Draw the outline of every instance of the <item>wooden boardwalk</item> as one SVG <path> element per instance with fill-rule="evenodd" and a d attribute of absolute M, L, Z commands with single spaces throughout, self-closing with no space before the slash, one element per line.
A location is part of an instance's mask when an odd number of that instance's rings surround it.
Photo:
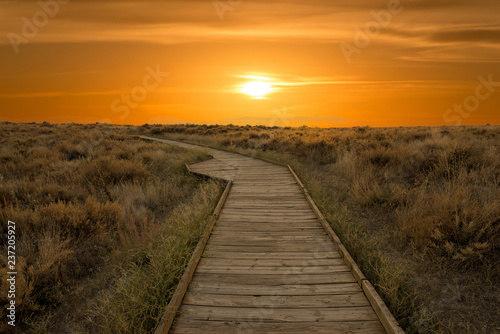
<path fill-rule="evenodd" d="M 172 326 L 160 326 L 157 333 L 385 333 L 403 333 L 387 313 L 377 296 L 368 299 L 362 275 L 353 272 L 353 263 L 346 263 L 346 255 L 325 228 L 301 187 L 301 183 L 289 169 L 241 155 L 209 149 L 215 159 L 189 166 L 193 172 L 231 180 L 232 185 L 198 264 L 182 298 Z M 164 142 L 187 147 L 192 145 L 164 140 Z"/>

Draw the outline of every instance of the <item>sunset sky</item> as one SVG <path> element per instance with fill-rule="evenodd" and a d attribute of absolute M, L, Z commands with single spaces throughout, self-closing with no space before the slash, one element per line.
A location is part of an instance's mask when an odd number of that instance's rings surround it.
<path fill-rule="evenodd" d="M 122 0 L 43 0 L 39 1 L 0 1 L 0 121 L 78 123 L 105 122 L 125 124 L 202 122 L 207 123 L 260 124 L 286 126 L 401 126 L 479 124 L 500 124 L 500 0 L 289 0 L 285 1 L 239 0 L 126 1 Z"/>

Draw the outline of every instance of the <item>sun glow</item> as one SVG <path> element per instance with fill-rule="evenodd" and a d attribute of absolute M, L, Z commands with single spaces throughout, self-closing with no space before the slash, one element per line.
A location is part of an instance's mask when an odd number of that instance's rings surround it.
<path fill-rule="evenodd" d="M 257 99 L 261 99 L 265 97 L 263 96 L 275 90 L 272 87 L 272 83 L 268 82 L 258 81 L 247 82 L 241 89 L 241 92 L 252 96 Z"/>

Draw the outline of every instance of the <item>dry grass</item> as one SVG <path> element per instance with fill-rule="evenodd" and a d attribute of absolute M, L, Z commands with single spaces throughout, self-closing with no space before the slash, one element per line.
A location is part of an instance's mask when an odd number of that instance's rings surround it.
<path fill-rule="evenodd" d="M 71 332 L 91 329 L 96 326 L 105 326 L 105 319 L 93 317 L 91 322 L 85 319 L 90 309 L 98 307 L 103 300 L 94 297 L 102 291 L 106 291 L 107 300 L 118 298 L 124 302 L 120 290 L 123 275 L 141 275 L 149 269 L 142 254 L 153 254 L 160 249 L 159 243 L 169 237 L 165 233 L 179 234 L 181 230 L 187 243 L 175 253 L 162 253 L 166 260 L 176 264 L 170 267 L 175 273 L 166 275 L 163 288 L 157 295 L 157 314 L 137 309 L 138 315 L 152 329 L 182 270 L 184 261 L 191 251 L 191 244 L 197 241 L 198 231 L 185 231 L 179 210 L 190 203 L 197 206 L 198 219 L 191 224 L 203 225 L 202 213 L 210 210 L 219 190 L 216 184 L 205 184 L 201 191 L 199 181 L 187 175 L 183 163 L 198 161 L 207 157 L 205 153 L 134 139 L 127 134 L 128 128 L 105 125 L 65 125 L 1 123 L 0 128 L 0 216 L 2 237 L 6 235 L 7 220 L 15 221 L 16 225 L 17 278 L 16 285 L 17 332 Z M 0 239 L 1 278 L 0 304 L 6 304 L 6 237 Z M 205 200 L 200 202 L 201 193 L 205 194 Z M 5 308 L 3 307 L 1 317 L 5 319 Z M 69 315 L 66 309 L 76 309 Z M 163 279 L 159 271 L 156 279 Z M 0 327 L 0 331 L 6 331 L 8 327 Z M 121 323 L 125 328 L 132 323 Z M 137 266 L 132 272 L 130 266 Z"/>
<path fill-rule="evenodd" d="M 457 127 L 379 128 L 320 129 L 304 127 L 298 128 L 219 126 L 173 125 L 169 126 L 141 126 L 135 132 L 206 144 L 259 157 L 263 157 L 289 163 L 297 170 L 330 222 L 407 331 L 413 333 L 494 333 L 499 331 L 500 231 L 500 126 Z"/>
<path fill-rule="evenodd" d="M 103 290 L 100 294 L 98 300 L 91 313 L 93 326 L 88 332 L 97 333 L 151 333 L 159 322 L 176 287 L 206 226 L 205 224 L 209 219 L 216 201 L 219 189 L 210 184 L 200 189 L 191 204 L 180 205 L 176 208 L 165 226 L 158 231 L 159 235 L 154 242 L 145 247 L 138 248 L 128 253 L 129 258 L 128 265 L 122 269 L 124 273 L 111 291 Z M 130 235 L 140 234 L 143 232 L 136 232 L 134 226 Z"/>

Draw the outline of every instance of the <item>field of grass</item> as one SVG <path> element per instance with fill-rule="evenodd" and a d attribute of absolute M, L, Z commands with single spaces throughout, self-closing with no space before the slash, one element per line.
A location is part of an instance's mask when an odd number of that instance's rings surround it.
<path fill-rule="evenodd" d="M 134 133 L 163 137 L 208 145 L 249 155 L 288 163 L 296 170 L 322 211 L 366 275 L 373 283 L 395 316 L 408 333 L 496 333 L 500 331 L 500 126 L 457 127 L 373 128 L 366 127 L 331 129 L 248 126 L 166 125 L 145 125 L 130 130 Z"/>
<path fill-rule="evenodd" d="M 154 329 L 186 266 L 220 193 L 220 187 L 216 183 L 200 181 L 186 173 L 184 164 L 203 160 L 209 156 L 202 151 L 193 151 L 161 144 L 144 142 L 128 135 L 132 128 L 107 125 L 65 125 L 0 123 L 0 245 L 1 281 L 0 302 L 2 306 L 0 332 L 23 333 L 72 333 L 76 332 L 147 333 Z M 17 321 L 15 331 L 6 324 L 7 282 L 7 220 L 16 223 L 16 301 Z"/>

